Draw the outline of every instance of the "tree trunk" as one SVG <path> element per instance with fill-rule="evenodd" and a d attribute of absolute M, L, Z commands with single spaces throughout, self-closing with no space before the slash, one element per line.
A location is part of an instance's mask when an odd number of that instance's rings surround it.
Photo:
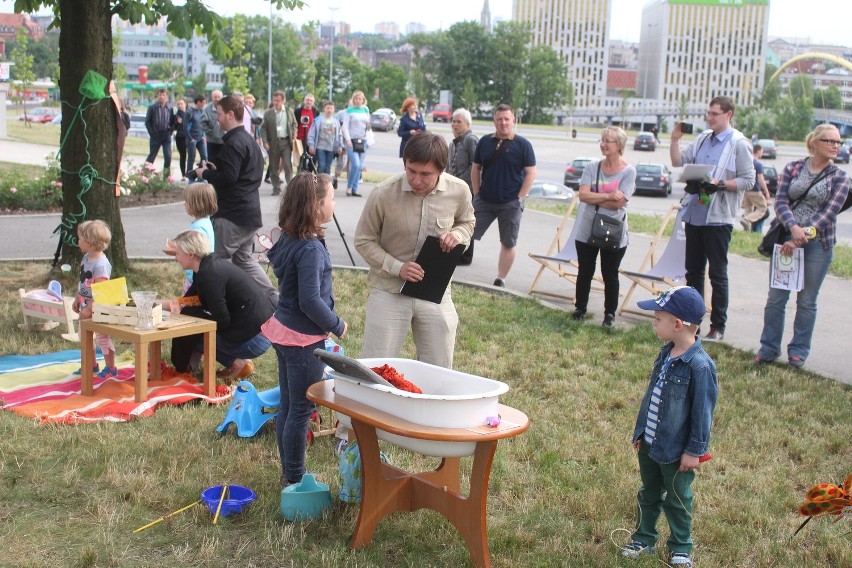
<path fill-rule="evenodd" d="M 114 183 L 118 166 L 117 136 L 115 107 L 109 97 L 98 101 L 83 97 L 79 90 L 87 71 L 92 70 L 111 80 L 113 74 L 110 0 L 59 0 L 61 20 L 59 43 L 59 59 L 61 72 L 60 92 L 63 103 L 61 137 L 64 142 L 61 151 L 63 206 L 63 218 L 61 226 L 62 262 L 77 266 L 82 256 L 77 245 L 77 225 L 86 220 L 100 219 L 107 223 L 112 233 L 112 241 L 106 253 L 113 267 L 113 275 L 126 273 L 128 268 L 124 232 Z M 76 112 L 81 103 L 84 110 Z"/>

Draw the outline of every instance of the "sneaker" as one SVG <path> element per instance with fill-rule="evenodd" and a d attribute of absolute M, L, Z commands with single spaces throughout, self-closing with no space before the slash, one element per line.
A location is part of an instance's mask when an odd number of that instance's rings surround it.
<path fill-rule="evenodd" d="M 493 281 L 493 286 L 498 287 L 505 287 L 505 283 L 504 279 L 498 277 Z"/>
<path fill-rule="evenodd" d="M 710 341 L 722 341 L 724 337 L 724 330 L 711 326 L 709 331 L 705 337 L 705 340 Z"/>
<path fill-rule="evenodd" d="M 622 547 L 622 556 L 628 558 L 635 559 L 642 555 L 651 555 L 655 554 L 655 547 L 645 545 L 642 543 L 637 541 L 633 541 Z"/>
<path fill-rule="evenodd" d="M 95 365 L 92 370 L 94 375 L 98 374 L 100 370 L 99 365 Z M 72 374 L 76 376 L 80 376 L 82 371 L 80 367 L 76 370 Z"/>
<path fill-rule="evenodd" d="M 692 564 L 691 555 L 688 553 L 672 552 L 669 557 L 669 565 L 673 567 L 688 568 L 692 568 Z"/>
<path fill-rule="evenodd" d="M 805 365 L 805 360 L 798 356 L 790 356 L 788 359 L 788 365 L 795 368 L 801 368 Z"/>
<path fill-rule="evenodd" d="M 96 376 L 100 378 L 117 377 L 118 371 L 116 367 L 105 367 L 103 371 L 99 372 Z"/>
<path fill-rule="evenodd" d="M 332 181 L 332 185 L 335 190 L 338 188 L 338 178 L 334 177 Z"/>
<path fill-rule="evenodd" d="M 281 194 L 280 190 L 273 190 L 271 194 L 273 196 L 277 196 Z"/>
<path fill-rule="evenodd" d="M 740 223 L 744 230 L 744 231 L 749 232 L 751 231 L 751 224 L 748 220 L 744 219 L 740 219 Z"/>
<path fill-rule="evenodd" d="M 585 319 L 586 314 L 586 310 L 576 309 L 571 316 L 571 320 L 575 322 L 583 322 Z"/>
<path fill-rule="evenodd" d="M 614 326 L 614 320 L 615 316 L 616 315 L 607 313 L 604 318 L 603 323 L 602 321 L 602 326 L 606 328 L 613 328 Z"/>

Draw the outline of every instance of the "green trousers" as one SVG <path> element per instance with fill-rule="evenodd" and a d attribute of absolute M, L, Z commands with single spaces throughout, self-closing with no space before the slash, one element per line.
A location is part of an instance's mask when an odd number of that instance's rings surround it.
<path fill-rule="evenodd" d="M 642 486 L 637 495 L 638 523 L 632 539 L 648 546 L 654 546 L 659 538 L 656 526 L 660 513 L 664 511 L 670 527 L 670 535 L 667 542 L 669 552 L 691 553 L 693 548 L 691 533 L 693 492 L 691 486 L 695 476 L 695 471 L 678 472 L 680 461 L 669 464 L 659 464 L 648 456 L 649 446 L 643 441 L 638 452 L 638 457 Z"/>

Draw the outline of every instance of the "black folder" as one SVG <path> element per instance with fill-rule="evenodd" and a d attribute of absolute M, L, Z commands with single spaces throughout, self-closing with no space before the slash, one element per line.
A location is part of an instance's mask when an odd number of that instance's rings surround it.
<path fill-rule="evenodd" d="M 415 261 L 425 272 L 424 278 L 418 282 L 405 282 L 400 291 L 404 295 L 440 304 L 444 294 L 449 284 L 458 261 L 466 247 L 462 244 L 457 245 L 452 251 L 448 252 L 441 250 L 438 238 L 434 236 L 427 236 L 425 241 Z"/>

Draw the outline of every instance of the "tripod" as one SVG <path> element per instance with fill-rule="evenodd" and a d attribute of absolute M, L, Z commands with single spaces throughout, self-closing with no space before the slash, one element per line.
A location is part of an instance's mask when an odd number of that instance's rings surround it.
<path fill-rule="evenodd" d="M 337 219 L 335 214 L 333 212 L 333 219 L 338 230 L 338 232 L 343 242 L 345 248 L 352 263 L 353 267 L 357 265 L 356 264 L 346 241 L 345 236 Z"/>

